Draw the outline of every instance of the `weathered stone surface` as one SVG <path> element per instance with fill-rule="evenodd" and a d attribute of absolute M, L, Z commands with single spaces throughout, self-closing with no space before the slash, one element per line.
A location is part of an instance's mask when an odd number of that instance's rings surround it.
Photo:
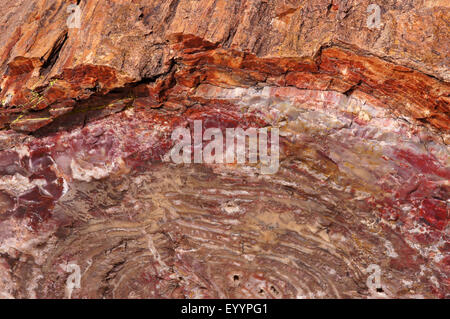
<path fill-rule="evenodd" d="M 5 298 L 248 298 L 448 298 L 450 289 L 449 221 L 449 98 L 449 2 L 423 0 L 381 1 L 381 27 L 367 28 L 369 0 L 269 1 L 260 0 L 80 1 L 81 28 L 67 29 L 68 5 L 77 1 L 0 1 L 0 70 L 1 78 L 0 148 L 0 297 Z M 171 134 L 179 126 L 192 129 L 195 120 L 202 120 L 206 127 L 280 128 L 280 168 L 275 175 L 260 175 L 259 164 L 176 164 L 166 161 L 173 145 Z M 374 292 L 366 285 L 369 265 L 380 267 L 382 287 Z M 70 288 L 71 273 L 79 266 L 80 285 Z"/>

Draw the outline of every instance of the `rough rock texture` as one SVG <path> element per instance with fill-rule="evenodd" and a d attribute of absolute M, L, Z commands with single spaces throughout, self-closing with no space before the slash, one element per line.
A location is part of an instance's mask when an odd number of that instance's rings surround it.
<path fill-rule="evenodd" d="M 313 298 L 450 298 L 449 181 L 449 122 L 450 80 L 449 63 L 450 5 L 446 0 L 380 0 L 381 26 L 368 29 L 368 0 L 142 0 L 124 1 L 0 0 L 0 82 L 0 298 Z M 280 169 L 275 175 L 261 175 L 258 165 L 228 164 L 176 165 L 165 160 L 173 144 L 170 133 L 178 126 L 191 127 L 200 118 L 207 127 L 276 127 L 280 129 Z M 80 29 L 67 29 L 68 4 L 79 4 L 82 13 Z M 382 286 L 373 292 L 367 285 L 370 265 L 379 265 Z M 74 279 L 74 265 L 79 266 L 80 280 Z"/>

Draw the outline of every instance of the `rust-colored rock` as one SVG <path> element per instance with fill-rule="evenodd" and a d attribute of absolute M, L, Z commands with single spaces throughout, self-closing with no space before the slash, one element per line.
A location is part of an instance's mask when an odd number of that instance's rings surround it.
<path fill-rule="evenodd" d="M 84 1 L 0 0 L 0 101 L 0 298 L 12 298 L 381 298 L 448 298 L 450 293 L 449 216 L 449 105 L 450 97 L 448 1 L 434 0 L 383 1 L 379 25 L 369 24 L 371 0 L 339 0 L 256 0 Z M 176 164 L 169 161 L 174 141 L 171 135 L 179 126 L 192 131 L 200 119 L 206 128 L 277 128 L 280 132 L 280 167 L 274 175 L 260 174 L 260 164 Z M 79 3 L 80 28 L 68 27 L 68 5 Z M 381 270 L 381 286 L 374 290 L 366 284 L 373 266 Z M 69 285 L 71 272 L 79 272 L 80 285 Z"/>

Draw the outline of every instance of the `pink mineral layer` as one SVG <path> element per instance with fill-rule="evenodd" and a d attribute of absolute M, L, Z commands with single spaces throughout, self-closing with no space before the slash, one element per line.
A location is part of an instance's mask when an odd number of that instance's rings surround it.
<path fill-rule="evenodd" d="M 0 278 L 0 298 L 450 298 L 449 192 L 450 188 L 449 129 L 450 76 L 448 55 L 450 11 L 448 1 L 426 0 L 383 1 L 380 19 L 369 23 L 371 1 L 317 0 L 120 1 L 0 0 Z M 262 174 L 263 161 L 194 162 L 195 147 L 208 148 L 209 140 L 192 145 L 189 163 L 174 163 L 172 154 L 177 142 L 172 133 L 181 128 L 195 136 L 195 123 L 203 123 L 202 132 L 212 128 L 226 136 L 227 129 L 237 128 L 278 133 L 279 154 L 276 172 Z"/>

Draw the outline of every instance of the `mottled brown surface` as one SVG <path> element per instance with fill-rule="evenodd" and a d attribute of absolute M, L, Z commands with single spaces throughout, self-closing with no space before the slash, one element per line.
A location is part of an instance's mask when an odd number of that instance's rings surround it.
<path fill-rule="evenodd" d="M 449 228 L 449 119 L 450 79 L 448 54 L 450 9 L 447 0 L 376 1 L 381 8 L 381 28 L 370 29 L 366 27 L 368 1 L 345 0 L 260 0 L 80 1 L 82 20 L 81 29 L 67 29 L 67 6 L 77 1 L 0 1 L 0 83 L 0 298 L 250 298 L 449 298 L 450 281 Z M 260 175 L 258 165 L 176 165 L 165 161 L 172 145 L 170 134 L 178 126 L 189 127 L 199 118 L 212 127 L 278 127 L 281 132 L 280 170 L 274 175 Z M 380 266 L 382 289 L 372 292 L 366 284 L 370 264 Z M 68 290 L 69 264 L 81 267 L 81 287 Z"/>

